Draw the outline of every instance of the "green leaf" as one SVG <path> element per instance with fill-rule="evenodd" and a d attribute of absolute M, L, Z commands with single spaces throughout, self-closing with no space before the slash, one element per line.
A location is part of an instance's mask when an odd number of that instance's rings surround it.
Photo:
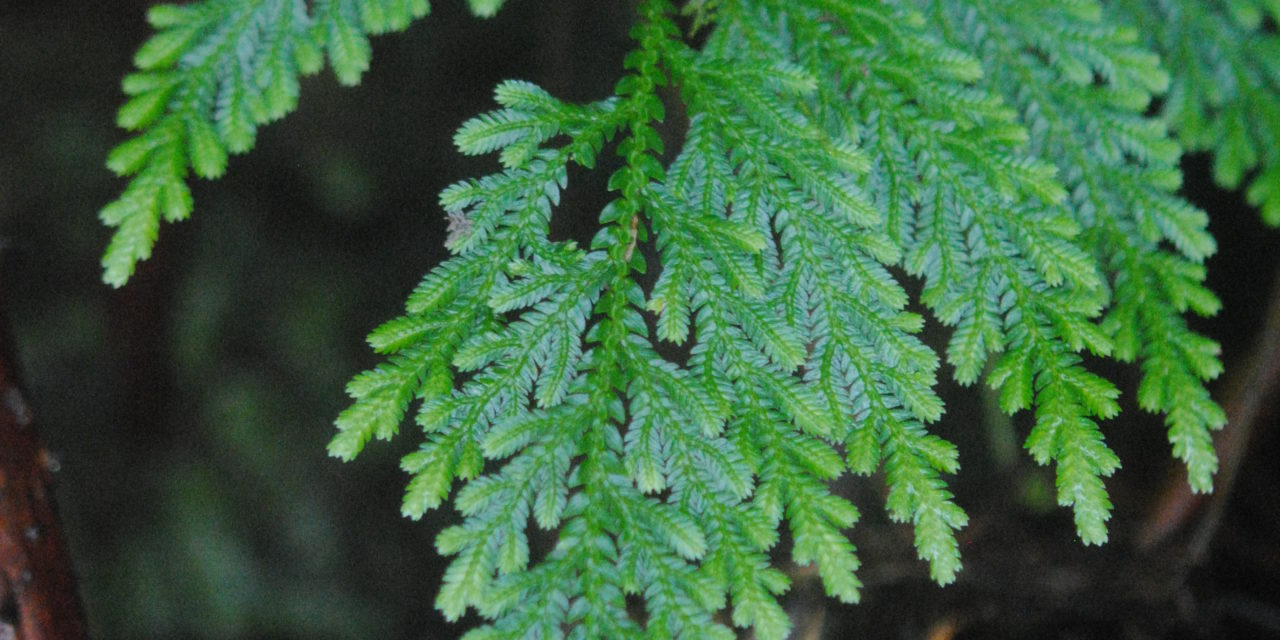
<path fill-rule="evenodd" d="M 505 0 L 469 0 L 470 7 L 473 14 L 479 17 L 491 17 L 495 15 L 501 7 Z"/>
<path fill-rule="evenodd" d="M 364 72 L 368 70 L 371 58 L 371 46 L 361 27 L 340 9 L 332 9 L 327 16 L 327 30 L 325 34 L 326 52 L 339 82 L 344 85 L 351 86 L 358 84 Z M 345 2 L 334 6 L 345 6 Z"/>
<path fill-rule="evenodd" d="M 152 133 L 138 136 L 120 144 L 111 151 L 107 163 L 108 168 L 118 175 L 128 175 L 138 172 L 143 166 L 152 152 L 167 142 L 163 136 Z"/>
<path fill-rule="evenodd" d="M 198 29 L 190 28 L 179 29 L 175 28 L 155 34 L 141 47 L 134 57 L 134 63 L 139 69 L 144 71 L 172 67 L 183 52 L 190 47 L 199 33 Z M 156 7 L 153 14 L 163 18 L 159 24 L 153 23 L 157 28 L 165 28 L 169 26 L 165 23 L 170 16 L 170 12 Z"/>
<path fill-rule="evenodd" d="M 122 106 L 118 112 L 116 122 L 119 127 L 130 130 L 138 130 L 146 127 L 156 122 L 168 105 L 169 99 L 172 94 L 172 88 L 162 88 L 137 95 Z"/>
<path fill-rule="evenodd" d="M 190 158 L 190 163 L 196 174 L 204 178 L 218 178 L 225 172 L 227 160 L 227 151 L 223 146 L 212 126 L 207 122 L 198 118 L 194 118 L 187 121 L 188 142 L 188 151 Z"/>
<path fill-rule="evenodd" d="M 356 377 L 347 387 L 348 394 L 357 401 L 343 412 L 335 422 L 340 432 L 329 444 L 330 455 L 346 460 L 352 460 L 372 437 L 389 440 L 398 430 L 408 406 L 422 384 L 422 378 L 434 363 L 419 352 L 408 354 Z"/>
<path fill-rule="evenodd" d="M 439 507 L 450 492 L 455 475 L 456 461 L 452 456 L 452 452 L 436 443 L 428 443 L 419 451 L 403 458 L 402 469 L 415 475 L 408 486 L 402 505 L 402 515 L 418 520 L 428 511 Z"/>

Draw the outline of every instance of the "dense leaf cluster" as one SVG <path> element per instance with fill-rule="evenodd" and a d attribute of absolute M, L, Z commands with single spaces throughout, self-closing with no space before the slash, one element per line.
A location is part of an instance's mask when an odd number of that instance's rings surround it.
<path fill-rule="evenodd" d="M 1260 0 L 1101 3 L 1091 0 L 692 0 L 679 11 L 665 0 L 643 0 L 632 36 L 636 42 L 613 96 L 585 105 L 567 104 L 527 81 L 504 81 L 494 92 L 499 108 L 468 121 L 454 138 L 463 154 L 499 153 L 500 172 L 457 183 L 441 193 L 452 257 L 431 271 L 409 297 L 405 313 L 374 331 L 368 341 L 387 361 L 354 379 L 329 452 L 350 460 L 372 439 L 393 437 L 413 405 L 425 440 L 401 465 L 412 476 L 402 510 L 414 519 L 452 499 L 462 521 L 439 534 L 437 548 L 452 559 L 436 604 L 452 620 L 475 608 L 488 622 L 467 637 L 735 637 L 725 621 L 769 639 L 786 637 L 790 624 L 778 601 L 789 580 L 769 559 L 785 528 L 795 564 L 815 564 L 828 593 L 848 603 L 859 600 L 858 558 L 847 534 L 860 511 L 829 487 L 841 475 L 883 473 L 889 516 L 913 526 L 918 552 L 939 584 L 951 583 L 961 565 L 955 533 L 968 520 L 942 479 L 959 468 L 956 448 L 928 431 L 945 413 L 934 387 L 942 360 L 962 385 L 985 380 L 1007 413 L 1034 412 L 1026 447 L 1037 462 L 1055 466 L 1059 504 L 1071 507 L 1083 542 L 1103 543 L 1111 507 L 1103 481 L 1121 465 L 1104 441 L 1100 423 L 1118 415 L 1118 389 L 1086 367 L 1090 355 L 1139 363 L 1139 404 L 1166 417 L 1173 454 L 1185 462 L 1193 489 L 1208 492 L 1217 464 L 1209 434 L 1226 419 L 1203 385 L 1221 372 L 1217 344 L 1189 329 L 1186 314 L 1214 314 L 1218 300 L 1202 286 L 1205 258 L 1216 250 L 1204 214 L 1177 196 L 1181 147 L 1214 149 L 1218 179 L 1233 187 L 1254 172 L 1249 192 L 1269 220 L 1280 220 L 1280 41 L 1264 23 L 1278 8 Z M 294 108 L 298 75 L 317 71 L 327 56 L 341 82 L 354 84 L 368 65 L 367 35 L 402 28 L 428 8 L 419 0 L 210 0 L 151 12 L 158 34 L 140 50 L 119 123 L 140 133 L 111 154 L 112 169 L 135 178 L 102 218 L 120 228 L 104 260 L 107 282 L 120 285 L 149 252 L 161 218 L 180 220 L 192 209 L 185 174 L 217 177 L 229 154 L 249 150 L 256 128 Z M 610 150 L 622 158 L 590 247 L 550 239 L 548 228 L 573 164 L 591 169 Z M 916 337 L 927 319 L 910 311 L 904 277 L 923 283 L 919 302 L 952 333 L 942 354 Z M 678 95 L 689 121 L 679 148 L 664 166 L 663 97 Z M 556 541 L 542 559 L 530 548 L 535 529 Z M 666 359 L 663 342 L 688 347 L 688 359 Z M 502 2 L 471 0 L 475 13 L 490 16 Z M 707 32 L 696 49 L 681 24 Z M 643 600 L 643 614 L 627 607 L 629 594 Z"/>

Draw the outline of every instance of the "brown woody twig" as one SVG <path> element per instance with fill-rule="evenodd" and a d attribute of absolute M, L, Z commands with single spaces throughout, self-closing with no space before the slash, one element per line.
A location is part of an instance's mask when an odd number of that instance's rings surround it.
<path fill-rule="evenodd" d="M 0 638 L 7 640 L 81 640 L 88 636 L 82 607 L 77 594 L 68 551 L 61 529 L 51 488 L 54 461 L 43 447 L 33 426 L 33 417 L 14 378 L 13 347 L 4 322 L 4 299 L 0 290 Z"/>

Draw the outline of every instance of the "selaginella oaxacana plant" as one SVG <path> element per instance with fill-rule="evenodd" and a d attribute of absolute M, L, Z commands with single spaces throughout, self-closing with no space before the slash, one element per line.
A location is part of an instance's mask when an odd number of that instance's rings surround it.
<path fill-rule="evenodd" d="M 1203 213 L 1176 195 L 1182 148 L 1212 150 L 1220 183 L 1242 185 L 1270 222 L 1280 222 L 1280 45 L 1272 27 L 1280 6 L 1268 1 L 906 0 L 640 0 L 633 45 L 613 95 L 589 104 L 567 104 L 527 81 L 503 81 L 494 92 L 499 108 L 466 122 L 454 138 L 463 154 L 498 153 L 499 171 L 450 186 L 441 195 L 452 257 L 430 271 L 409 297 L 405 314 L 376 329 L 368 340 L 387 362 L 354 378 L 330 453 L 351 460 L 371 439 L 395 436 L 412 404 L 424 441 L 401 465 L 411 476 L 402 511 L 414 519 L 452 499 L 462 521 L 438 534 L 437 549 L 453 558 L 435 604 L 452 620 L 475 608 L 487 622 L 467 638 L 732 638 L 728 621 L 763 638 L 785 638 L 791 624 L 777 601 L 789 582 L 768 555 L 786 527 L 796 564 L 815 564 L 828 594 L 848 603 L 859 599 L 858 558 L 846 534 L 860 511 L 829 487 L 841 475 L 884 473 L 889 515 L 914 527 L 916 547 L 938 584 L 951 583 L 962 564 L 954 532 L 967 523 L 941 476 L 958 471 L 957 449 L 928 430 L 945 412 L 934 388 L 941 360 L 965 386 L 984 378 L 1006 413 L 1035 413 L 1025 446 L 1037 463 L 1055 466 L 1058 503 L 1073 510 L 1078 537 L 1086 544 L 1102 544 L 1111 508 L 1103 480 L 1120 467 L 1099 426 L 1119 413 L 1116 386 L 1086 368 L 1083 354 L 1139 363 L 1141 408 L 1164 415 L 1173 454 L 1185 463 L 1192 489 L 1208 492 L 1217 463 L 1209 436 L 1225 419 L 1203 384 L 1219 374 L 1218 345 L 1188 328 L 1187 314 L 1215 314 L 1219 301 L 1203 287 L 1203 260 L 1216 250 Z M 300 78 L 330 64 L 342 84 L 357 84 L 370 59 L 369 35 L 402 29 L 428 12 L 425 0 L 208 0 L 150 10 L 157 33 L 139 50 L 118 124 L 137 133 L 111 153 L 109 167 L 132 181 L 100 217 L 117 230 L 103 260 L 106 282 L 120 287 L 149 254 L 161 220 L 184 220 L 193 208 L 186 176 L 218 177 L 232 155 L 251 149 L 257 128 L 295 108 Z M 609 151 L 622 157 L 590 246 L 549 239 L 548 228 L 572 164 L 591 169 Z M 942 354 L 916 337 L 926 319 L 910 311 L 904 278 L 923 283 L 919 302 L 952 333 Z M 679 100 L 689 123 L 669 164 L 655 126 L 665 118 L 664 95 Z M 544 559 L 530 560 L 529 527 L 555 532 L 557 543 Z M 470 0 L 476 15 L 493 15 L 502 0 Z M 688 358 L 663 357 L 663 343 L 687 346 Z M 643 599 L 643 616 L 628 611 L 627 595 Z"/>

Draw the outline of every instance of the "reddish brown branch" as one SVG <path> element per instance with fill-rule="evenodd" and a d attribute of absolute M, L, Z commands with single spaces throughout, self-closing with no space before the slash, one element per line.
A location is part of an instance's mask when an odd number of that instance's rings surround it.
<path fill-rule="evenodd" d="M 52 459 L 41 444 L 33 425 L 33 417 L 18 387 L 12 363 L 12 345 L 4 328 L 2 291 L 0 294 L 0 638 L 19 640 L 78 640 L 88 637 L 83 612 L 77 593 L 68 550 L 61 529 L 51 488 Z"/>

